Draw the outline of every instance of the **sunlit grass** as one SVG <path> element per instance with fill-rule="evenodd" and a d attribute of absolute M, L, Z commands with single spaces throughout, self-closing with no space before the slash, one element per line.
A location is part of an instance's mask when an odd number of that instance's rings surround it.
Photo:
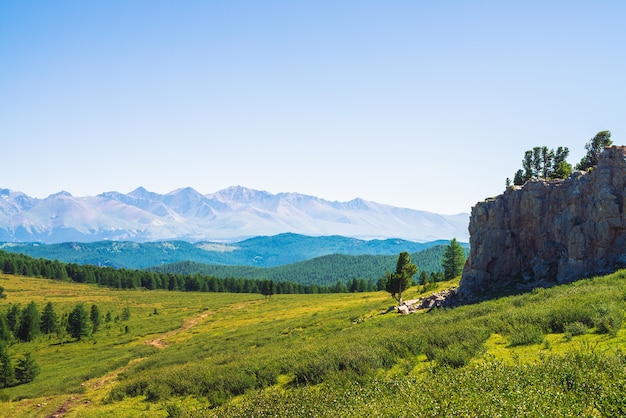
<path fill-rule="evenodd" d="M 160 291 L 116 291 L 95 286 L 2 276 L 0 283 L 7 291 L 7 299 L 0 301 L 2 310 L 10 303 L 26 304 L 33 299 L 40 308 L 50 299 L 59 312 L 68 312 L 79 300 L 87 305 L 96 303 L 103 314 L 110 310 L 114 318 L 127 306 L 131 308 L 131 319 L 105 324 L 94 336 L 80 342 L 52 337 L 10 347 L 12 356 L 31 350 L 43 371 L 32 383 L 0 391 L 5 398 L 26 400 L 4 403 L 0 415 L 9 416 L 46 416 L 74 397 L 66 417 L 107 416 L 114 411 L 119 416 L 251 416 L 290 416 L 297 411 L 305 415 L 330 416 L 400 416 L 409 407 L 443 408 L 443 403 L 453 402 L 458 416 L 475 409 L 487 415 L 516 415 L 527 410 L 546 411 L 544 403 L 560 395 L 542 393 L 541 385 L 559 386 L 562 382 L 544 373 L 569 373 L 580 366 L 606 380 L 606 390 L 618 390 L 623 381 L 611 374 L 622 362 L 619 352 L 626 341 L 626 331 L 599 333 L 594 324 L 601 324 L 602 315 L 623 315 L 626 287 L 623 272 L 610 276 L 461 307 L 405 316 L 384 313 L 395 301 L 385 292 L 347 294 L 277 295 L 267 298 L 254 294 L 187 293 Z M 582 392 L 562 394 L 563 404 L 570 407 L 572 414 L 555 414 L 560 417 L 582 415 L 591 401 L 584 401 Z M 415 299 L 456 285 L 456 280 L 425 291 L 417 286 L 403 293 L 404 300 Z M 621 411 L 620 405 L 595 405 L 588 411 Z M 528 391 L 529 399 L 517 397 L 515 390 Z M 586 376 L 578 376 L 582 384 L 589 385 Z M 614 403 L 609 393 L 597 392 Z M 493 400 L 481 397 L 484 389 Z M 571 353 L 583 353 L 581 358 L 571 357 Z M 576 335 L 567 335 L 565 331 L 574 329 Z M 505 382 L 505 391 L 495 381 Z"/>

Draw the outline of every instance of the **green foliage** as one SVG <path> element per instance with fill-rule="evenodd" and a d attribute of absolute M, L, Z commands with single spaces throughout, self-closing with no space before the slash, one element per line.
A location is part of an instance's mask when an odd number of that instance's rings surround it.
<path fill-rule="evenodd" d="M 58 260 L 66 264 L 67 275 L 74 275 L 77 281 L 83 283 L 95 283 L 89 270 L 81 270 L 81 265 L 90 265 L 107 266 L 116 269 L 144 269 L 149 267 L 186 261 L 192 261 L 197 263 L 235 266 L 276 267 L 333 254 L 358 255 L 367 254 L 371 255 L 396 256 L 401 250 L 414 253 L 443 243 L 438 241 L 423 243 L 397 239 L 375 240 L 363 240 L 340 236 L 321 236 L 315 237 L 289 233 L 272 236 L 255 237 L 233 244 L 209 243 L 192 243 L 181 241 L 155 242 L 121 242 L 105 241 L 89 243 L 34 244 L 30 243 L 16 244 L 3 249 L 8 252 L 25 254 L 37 258 L 43 257 L 49 260 Z M 4 269 L 4 273 L 38 277 L 49 277 L 46 273 L 52 274 L 57 266 L 51 262 L 39 265 L 21 266 L 18 258 L 7 258 L 6 263 L 11 266 L 9 270 Z M 0 260 L 0 271 L 4 264 L 4 260 Z M 64 273 L 57 270 L 56 274 Z"/>
<path fill-rule="evenodd" d="M 51 302 L 48 302 L 45 306 L 42 312 L 41 319 L 41 332 L 45 334 L 50 334 L 54 333 L 58 331 L 58 317 Z"/>
<path fill-rule="evenodd" d="M 0 343 L 0 388 L 9 387 L 14 386 L 17 382 L 15 375 L 14 367 L 7 351 L 5 345 Z"/>
<path fill-rule="evenodd" d="M 80 285 L 75 294 L 88 305 L 95 304 L 119 317 L 124 306 L 133 308 L 127 323 L 103 325 L 96 345 L 89 341 L 51 346 L 45 339 L 14 345 L 18 355 L 31 350 L 42 364 L 42 373 L 31 384 L 3 390 L 11 400 L 80 390 L 85 380 L 126 365 L 132 358 L 146 358 L 126 369 L 110 388 L 107 407 L 125 416 L 166 413 L 166 405 L 181 405 L 170 411 L 187 416 L 404 416 L 409 411 L 436 411 L 445 416 L 623 416 L 626 410 L 623 394 L 626 390 L 625 357 L 619 350 L 626 336 L 613 318 L 608 322 L 616 330 L 614 339 L 598 333 L 587 333 L 569 343 L 566 339 L 574 324 L 581 328 L 599 327 L 599 318 L 621 317 L 626 301 L 626 273 L 622 271 L 612 275 L 465 306 L 403 316 L 382 313 L 390 305 L 384 292 L 301 295 L 284 295 L 269 300 L 259 295 L 204 294 L 157 291 L 112 291 L 101 287 Z M 60 312 L 69 312 L 77 299 L 65 297 L 73 291 L 64 290 L 54 304 Z M 161 351 L 145 345 L 145 341 L 167 331 L 169 347 Z M 196 325 L 177 334 L 169 333 L 199 314 L 205 315 Z M 50 284 L 65 289 L 78 285 L 54 281 Z M 9 278 L 6 283 L 26 283 L 32 279 Z M 93 401 L 93 416 L 98 416 L 100 403 Z M 46 289 L 36 302 L 54 293 Z M 142 408 L 131 412 L 123 408 Z"/>
<path fill-rule="evenodd" d="M 542 178 L 546 179 L 565 178 L 571 171 L 571 167 L 566 160 L 569 155 L 569 149 L 566 147 L 558 147 L 556 151 L 553 149 L 549 149 L 545 146 L 538 146 L 526 151 L 523 158 L 522 163 L 523 168 L 517 171 L 515 174 L 513 183 L 516 185 L 523 185 L 527 180 Z"/>
<path fill-rule="evenodd" d="M 94 303 L 91 307 L 90 312 L 90 318 L 92 325 L 92 332 L 95 333 L 99 328 L 101 324 L 102 318 L 99 309 Z"/>
<path fill-rule="evenodd" d="M 22 311 L 19 304 L 10 304 L 6 316 L 9 328 L 16 339 L 19 330 Z"/>
<path fill-rule="evenodd" d="M 594 325 L 596 327 L 596 331 L 601 334 L 608 334 L 613 337 L 615 337 L 622 326 L 624 315 L 623 309 L 618 305 L 614 303 L 600 303 L 596 308 L 596 314 L 593 319 Z"/>
<path fill-rule="evenodd" d="M 40 331 L 40 316 L 36 305 L 34 301 L 31 301 L 23 310 L 20 316 L 20 325 L 18 331 L 18 338 L 22 341 L 32 341 L 35 337 L 39 335 Z"/>
<path fill-rule="evenodd" d="M 0 310 L 0 345 L 4 342 L 11 342 L 13 338 L 13 334 L 9 326 L 6 316 L 3 311 L 2 313 Z"/>
<path fill-rule="evenodd" d="M 447 281 L 460 275 L 461 275 L 466 259 L 464 251 L 460 244 L 457 242 L 456 238 L 453 238 L 448 246 L 447 245 L 442 256 L 442 266 L 444 273 L 444 277 Z"/>
<path fill-rule="evenodd" d="M 40 374 L 40 368 L 32 356 L 30 352 L 26 352 L 23 358 L 18 361 L 15 368 L 15 376 L 18 384 L 23 384 L 28 383 L 34 380 L 36 376 Z"/>
<path fill-rule="evenodd" d="M 514 328 L 511 333 L 510 340 L 510 347 L 514 347 L 518 346 L 536 344 L 542 343 L 544 339 L 544 334 L 541 328 L 535 325 L 522 325 Z"/>
<path fill-rule="evenodd" d="M 576 170 L 588 170 L 596 166 L 600 155 L 604 148 L 612 145 L 611 135 L 610 131 L 599 131 L 585 146 L 587 153 L 576 166 Z"/>
<path fill-rule="evenodd" d="M 274 281 L 272 280 L 263 280 L 259 283 L 259 287 L 262 295 L 266 297 L 270 297 L 274 294 L 276 290 L 276 286 Z"/>
<path fill-rule="evenodd" d="M 4 287 L 0 286 L 0 299 L 4 299 L 6 298 L 6 294 L 4 292 Z"/>
<path fill-rule="evenodd" d="M 584 352 L 548 357 L 531 367 L 525 364 L 507 364 L 499 362 L 472 365 L 462 368 L 435 368 L 420 376 L 411 375 L 374 378 L 366 382 L 358 381 L 332 382 L 314 387 L 301 387 L 287 391 L 275 390 L 249 392 L 237 401 L 212 410 L 207 409 L 187 412 L 186 417 L 289 417 L 293 416 L 342 417 L 387 416 L 502 417 L 533 416 L 569 417 L 592 416 L 605 417 L 622 416 L 626 415 L 626 403 L 623 394 L 626 389 L 626 377 L 623 372 L 626 362 L 624 355 L 619 352 L 601 356 L 595 353 Z"/>
<path fill-rule="evenodd" d="M 385 279 L 385 290 L 388 292 L 402 304 L 402 292 L 411 286 L 412 282 L 412 277 L 416 274 L 418 269 L 416 265 L 412 263 L 408 252 L 401 252 L 396 263 L 396 268 L 394 274 L 388 273 Z"/>
<path fill-rule="evenodd" d="M 87 312 L 84 307 L 83 303 L 78 303 L 70 313 L 67 320 L 67 325 L 66 329 L 70 336 L 75 339 L 79 340 L 90 335 L 89 321 Z"/>
<path fill-rule="evenodd" d="M 130 308 L 129 306 L 125 306 L 122 311 L 121 318 L 124 321 L 128 321 L 131 317 L 131 313 Z"/>
<path fill-rule="evenodd" d="M 585 335 L 588 331 L 588 327 L 584 323 L 576 321 L 565 325 L 565 339 L 570 340 L 575 336 Z"/>

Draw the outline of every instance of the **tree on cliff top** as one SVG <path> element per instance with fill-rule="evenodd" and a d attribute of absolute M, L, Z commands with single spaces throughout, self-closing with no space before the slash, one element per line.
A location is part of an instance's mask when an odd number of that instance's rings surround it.
<path fill-rule="evenodd" d="M 518 170 L 515 174 L 513 182 L 516 185 L 522 185 L 527 181 L 531 179 L 546 178 L 544 179 L 565 178 L 571 173 L 571 167 L 566 160 L 569 154 L 569 149 L 566 147 L 558 147 L 556 151 L 543 146 L 544 147 L 535 147 L 531 150 L 526 151 L 522 163 L 523 169 Z"/>
<path fill-rule="evenodd" d="M 577 170 L 586 170 L 597 165 L 599 156 L 604 149 L 612 145 L 611 134 L 609 130 L 598 132 L 585 146 L 587 153 L 576 166 Z"/>
<path fill-rule="evenodd" d="M 418 269 L 416 265 L 412 263 L 408 252 L 401 252 L 398 259 L 395 274 L 388 273 L 385 280 L 385 290 L 398 300 L 399 304 L 402 304 L 402 292 L 411 286 L 412 278 L 417 272 Z"/>

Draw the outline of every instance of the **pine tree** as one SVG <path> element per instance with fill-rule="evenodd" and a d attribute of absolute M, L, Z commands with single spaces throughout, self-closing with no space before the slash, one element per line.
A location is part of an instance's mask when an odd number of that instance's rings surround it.
<path fill-rule="evenodd" d="M 398 300 L 399 304 L 402 304 L 402 292 L 411 286 L 411 279 L 416 274 L 418 269 L 416 265 L 412 263 L 408 252 L 401 252 L 397 261 L 395 274 L 387 273 L 385 285 L 385 290 Z"/>
<path fill-rule="evenodd" d="M 90 317 L 92 324 L 92 332 L 95 333 L 98 329 L 101 323 L 101 316 L 98 307 L 94 304 L 91 306 Z"/>
<path fill-rule="evenodd" d="M 20 319 L 20 324 L 18 332 L 18 338 L 22 341 L 31 341 L 40 334 L 40 316 L 36 305 L 34 301 L 31 301 L 23 311 L 22 311 Z"/>
<path fill-rule="evenodd" d="M 22 359 L 19 360 L 15 368 L 15 376 L 18 384 L 22 384 L 27 383 L 33 381 L 40 371 L 40 367 L 35 361 L 30 352 L 27 352 Z"/>
<path fill-rule="evenodd" d="M 597 165 L 599 157 L 604 148 L 612 145 L 611 134 L 609 130 L 598 132 L 585 146 L 587 153 L 576 166 L 576 169 L 581 170 L 587 170 Z"/>
<path fill-rule="evenodd" d="M 7 312 L 6 316 L 9 328 L 12 332 L 13 336 L 17 338 L 18 331 L 20 326 L 21 309 L 19 304 L 11 304 Z"/>
<path fill-rule="evenodd" d="M 462 272 L 466 259 L 464 251 L 460 244 L 457 242 L 456 238 L 453 238 L 450 243 L 445 249 L 442 258 L 442 265 L 444 272 L 444 278 L 448 280 L 459 276 Z"/>
<path fill-rule="evenodd" d="M 49 334 L 57 332 L 58 328 L 58 317 L 55 311 L 51 302 L 48 302 L 45 306 L 42 312 L 41 319 L 41 331 L 45 334 Z"/>
<path fill-rule="evenodd" d="M 3 312 L 0 312 L 0 345 L 4 342 L 11 342 L 13 339 L 13 334 L 10 329 L 8 323 L 6 316 Z"/>
<path fill-rule="evenodd" d="M 15 386 L 16 382 L 15 375 L 15 371 L 10 358 L 6 350 L 5 344 L 0 344 L 0 388 Z"/>
<path fill-rule="evenodd" d="M 89 321 L 87 313 L 82 303 L 78 303 L 75 307 L 70 313 L 68 317 L 67 324 L 67 331 L 70 335 L 72 337 L 79 340 L 89 335 Z"/>

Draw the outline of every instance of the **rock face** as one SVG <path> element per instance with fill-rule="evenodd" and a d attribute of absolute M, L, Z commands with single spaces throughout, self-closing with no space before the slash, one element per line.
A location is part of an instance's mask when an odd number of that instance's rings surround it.
<path fill-rule="evenodd" d="M 588 173 L 577 171 L 565 180 L 541 180 L 529 181 L 525 185 L 508 189 L 504 194 L 477 204 L 472 210 L 469 227 L 471 251 L 464 269 L 458 292 L 460 299 L 469 299 L 479 297 L 481 293 L 499 286 L 516 285 L 525 288 L 558 284 L 570 282 L 593 275 L 612 271 L 626 264 L 626 217 L 624 213 L 624 202 L 626 194 L 626 146 L 614 147 L 603 150 L 596 168 Z"/>

